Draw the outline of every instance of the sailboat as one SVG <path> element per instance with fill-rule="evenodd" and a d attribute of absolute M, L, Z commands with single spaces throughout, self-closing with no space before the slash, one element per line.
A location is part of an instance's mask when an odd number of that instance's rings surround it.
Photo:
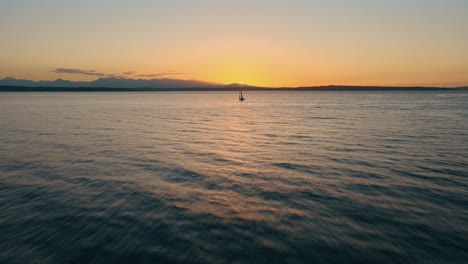
<path fill-rule="evenodd" d="M 242 92 L 243 91 L 239 90 L 239 99 L 240 101 L 244 101 L 245 99 L 243 96 Z"/>

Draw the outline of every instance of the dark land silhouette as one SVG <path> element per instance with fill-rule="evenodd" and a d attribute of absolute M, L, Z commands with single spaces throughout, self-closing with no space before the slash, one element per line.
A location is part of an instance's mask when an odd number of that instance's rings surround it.
<path fill-rule="evenodd" d="M 446 90 L 467 91 L 468 87 L 458 87 L 448 88 L 438 87 L 410 86 L 406 87 L 402 86 L 355 86 L 339 85 L 317 86 L 289 87 L 262 87 L 236 83 L 230 84 L 223 84 L 193 80 L 169 79 L 170 78 L 158 79 L 136 79 L 114 78 L 100 78 L 96 80 L 87 82 L 81 81 L 71 81 L 60 79 L 53 81 L 40 81 L 22 80 L 9 77 L 4 79 L 0 80 L 0 92 L 122 92 L 126 91 L 130 92 L 143 91 L 236 91 L 240 89 L 247 91 L 423 91 Z"/>

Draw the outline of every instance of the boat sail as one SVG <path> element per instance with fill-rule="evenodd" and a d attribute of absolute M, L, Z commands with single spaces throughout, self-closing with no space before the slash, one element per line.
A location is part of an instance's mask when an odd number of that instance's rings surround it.
<path fill-rule="evenodd" d="M 243 96 L 242 92 L 243 91 L 239 90 L 239 99 L 240 101 L 244 101 L 245 99 Z"/>

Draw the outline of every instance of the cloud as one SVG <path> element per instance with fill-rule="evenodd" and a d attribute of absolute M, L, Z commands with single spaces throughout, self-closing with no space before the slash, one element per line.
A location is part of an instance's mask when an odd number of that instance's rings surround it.
<path fill-rule="evenodd" d="M 185 74 L 185 73 L 173 71 L 169 71 L 165 72 L 149 74 L 140 74 L 135 77 L 153 77 L 151 78 L 164 77 L 174 75 L 180 75 Z"/>
<path fill-rule="evenodd" d="M 78 74 L 92 76 L 112 78 L 136 78 L 134 77 L 142 78 L 159 78 L 171 76 L 176 75 L 181 75 L 186 73 L 171 70 L 167 71 L 158 73 L 146 74 L 138 74 L 137 76 L 135 71 L 129 71 L 123 72 L 119 74 L 113 73 L 109 74 L 98 72 L 95 70 L 86 70 L 67 68 L 57 68 L 51 71 L 52 72 L 63 74 Z"/>
<path fill-rule="evenodd" d="M 119 74 L 106 74 L 105 77 L 108 78 L 120 78 L 123 77 Z"/>
<path fill-rule="evenodd" d="M 61 74 L 79 74 L 84 75 L 97 76 L 101 77 L 106 76 L 106 74 L 98 72 L 94 70 L 83 70 L 77 69 L 61 68 L 57 68 L 51 71 L 52 72 L 53 72 Z"/>

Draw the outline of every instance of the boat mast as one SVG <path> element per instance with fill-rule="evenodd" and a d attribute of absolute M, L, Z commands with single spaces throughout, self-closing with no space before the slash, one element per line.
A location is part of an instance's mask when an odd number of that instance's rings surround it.
<path fill-rule="evenodd" d="M 242 92 L 242 90 L 239 90 L 239 100 L 244 100 Z"/>

